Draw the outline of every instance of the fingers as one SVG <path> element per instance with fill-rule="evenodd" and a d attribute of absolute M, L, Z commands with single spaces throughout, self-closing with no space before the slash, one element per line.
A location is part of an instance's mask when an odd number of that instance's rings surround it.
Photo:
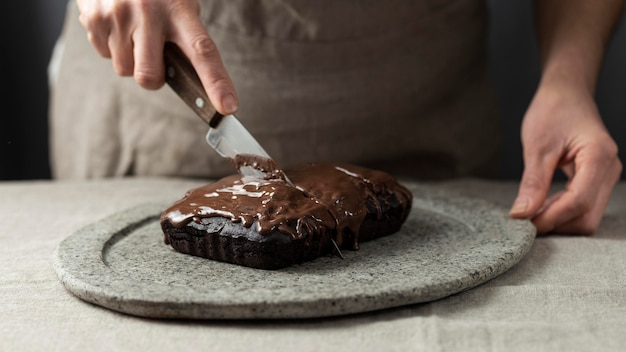
<path fill-rule="evenodd" d="M 549 155 L 538 158 L 531 155 L 541 155 L 539 154 L 531 154 L 525 158 L 526 164 L 517 196 L 509 212 L 510 216 L 517 218 L 529 218 L 535 215 L 542 207 L 547 196 L 555 168 L 558 162 L 558 157 Z"/>
<path fill-rule="evenodd" d="M 225 115 L 235 113 L 238 107 L 238 101 L 234 86 L 224 66 L 218 50 L 212 39 L 210 38 L 196 14 L 189 13 L 187 16 L 181 17 L 181 21 L 177 23 L 178 34 L 176 42 L 189 59 L 196 70 L 201 80 L 209 98 L 216 110 Z"/>
<path fill-rule="evenodd" d="M 100 56 L 107 58 L 111 58 L 111 53 L 108 46 L 108 32 L 107 34 L 88 32 L 88 39 L 92 44 Z"/>
<path fill-rule="evenodd" d="M 108 40 L 108 44 L 114 69 L 117 74 L 121 76 L 132 76 L 134 69 L 133 44 L 131 36 L 134 30 L 134 26 L 132 18 L 132 11 L 126 1 L 121 3 L 116 3 L 112 9 L 113 13 L 111 31 Z"/>
<path fill-rule="evenodd" d="M 87 35 L 89 40 L 100 55 L 106 58 L 111 58 L 116 73 L 122 76 L 129 76 L 133 74 L 134 65 L 133 52 L 133 46 L 131 35 L 135 27 L 133 20 L 131 3 L 126 1 L 109 1 L 87 0 L 78 0 L 77 2 L 80 12 L 79 20 L 83 26 L 87 31 Z"/>
<path fill-rule="evenodd" d="M 164 84 L 163 46 L 167 39 L 176 43 L 188 57 L 196 70 L 214 107 L 222 114 L 231 114 L 237 110 L 238 102 L 234 86 L 224 66 L 217 47 L 206 31 L 199 17 L 200 6 L 196 0 L 155 0 L 151 1 L 131 0 L 76 0 L 81 12 L 80 21 L 87 30 L 89 39 L 100 55 L 111 59 L 116 73 L 121 76 L 133 76 L 142 87 L 155 90 Z"/>
<path fill-rule="evenodd" d="M 165 37 L 161 25 L 155 20 L 156 14 L 151 13 L 154 9 L 146 8 L 146 13 L 142 22 L 133 34 L 133 42 L 134 68 L 133 75 L 138 84 L 147 89 L 157 89 L 164 85 L 165 78 L 165 70 L 163 60 L 163 52 Z"/>
<path fill-rule="evenodd" d="M 115 72 L 121 76 L 134 76 L 136 81 L 144 88 L 156 89 L 163 85 L 164 81 L 162 54 L 164 39 L 164 29 L 162 17 L 157 2 L 104 0 L 77 0 L 80 12 L 79 20 L 86 29 L 88 38 L 98 53 L 105 58 L 111 58 Z"/>
<path fill-rule="evenodd" d="M 583 234 L 588 234 L 593 231 L 598 224 L 601 217 L 597 218 L 591 215 L 592 209 L 595 199 L 589 197 L 589 193 L 583 194 L 578 190 L 574 188 L 570 188 L 560 194 L 554 199 L 549 199 L 544 209 L 532 218 L 533 223 L 537 229 L 538 233 L 543 234 L 554 231 L 557 227 L 563 228 L 566 224 L 577 223 L 582 224 L 581 217 L 586 214 L 590 221 L 588 225 L 584 228 L 578 228 L 577 232 Z"/>
<path fill-rule="evenodd" d="M 77 3 L 80 10 L 79 20 L 82 25 L 87 31 L 88 39 L 97 51 L 100 56 L 110 59 L 111 55 L 108 44 L 108 40 L 110 33 L 110 22 L 105 17 L 98 3 L 78 0 Z"/>
<path fill-rule="evenodd" d="M 511 216 L 515 218 L 530 218 L 540 234 L 553 233 L 564 233 L 590 235 L 597 230 L 609 200 L 613 188 L 620 178 L 622 167 L 617 155 L 617 147 L 608 135 L 597 139 L 602 142 L 589 143 L 579 149 L 573 159 L 561 167 L 564 172 L 570 179 L 564 190 L 546 198 L 552 175 L 552 171 L 558 166 L 556 159 L 548 157 L 541 159 L 530 154 L 525 158 L 527 165 L 522 178 L 518 195 L 510 212 Z"/>
<path fill-rule="evenodd" d="M 620 176 L 622 165 L 618 158 L 617 147 L 603 124 L 593 97 L 588 90 L 576 84 L 554 85 L 542 83 L 538 89 L 524 117 L 521 134 L 524 151 L 525 168 L 518 196 L 510 212 L 512 217 L 531 219 L 537 228 L 538 233 L 565 232 L 576 234 L 593 234 L 599 225 L 613 188 Z M 546 199 L 553 172 L 559 166 L 570 180 L 563 191 Z"/>
<path fill-rule="evenodd" d="M 575 164 L 574 174 L 564 192 L 547 200 L 545 208 L 532 219 L 539 233 L 555 232 L 560 233 L 572 233 L 590 235 L 595 232 L 601 220 L 612 190 L 620 177 L 622 166 L 617 156 L 617 151 L 612 151 L 609 142 L 608 147 L 596 146 L 581 151 L 573 164 Z"/>

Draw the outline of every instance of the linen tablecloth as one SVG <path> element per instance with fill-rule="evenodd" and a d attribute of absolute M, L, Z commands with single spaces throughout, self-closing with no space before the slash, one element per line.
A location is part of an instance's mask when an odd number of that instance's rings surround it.
<path fill-rule="evenodd" d="M 310 320 L 270 321 L 180 321 L 152 320 L 126 315 L 83 302 L 66 291 L 56 275 L 52 265 L 52 253 L 63 239 L 82 227 L 112 214 L 145 202 L 178 199 L 189 189 L 205 182 L 198 180 L 164 179 L 110 179 L 97 181 L 33 181 L 0 183 L 0 351 L 108 351 L 131 350 L 164 351 L 187 350 L 236 351 L 486 351 L 626 351 L 626 182 L 617 186 L 598 232 L 594 237 L 556 236 L 538 237 L 526 257 L 508 272 L 476 288 L 434 302 L 351 316 Z M 466 195 L 485 198 L 508 207 L 516 192 L 516 183 L 473 180 L 458 180 L 435 185 Z"/>

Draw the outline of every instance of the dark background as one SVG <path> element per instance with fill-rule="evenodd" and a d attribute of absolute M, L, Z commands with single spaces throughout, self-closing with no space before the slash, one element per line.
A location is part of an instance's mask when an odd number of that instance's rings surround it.
<path fill-rule="evenodd" d="M 48 99 L 47 66 L 55 41 L 61 31 L 67 0 L 22 0 L 5 2 L 0 23 L 4 42 L 1 58 L 2 77 L 0 101 L 3 113 L 0 119 L 0 180 L 33 179 L 44 179 L 50 177 L 48 153 L 47 120 Z M 539 72 L 537 52 L 532 23 L 531 0 L 509 0 L 505 1 L 489 0 L 492 19 L 489 42 L 490 48 L 491 69 L 504 122 L 503 132 L 506 142 L 504 149 L 502 178 L 518 179 L 523 169 L 519 136 L 519 126 L 525 110 L 533 95 L 538 79 Z M 611 133 L 620 147 L 621 160 L 626 159 L 626 24 L 620 24 L 608 53 L 598 86 L 597 99 L 600 111 Z"/>

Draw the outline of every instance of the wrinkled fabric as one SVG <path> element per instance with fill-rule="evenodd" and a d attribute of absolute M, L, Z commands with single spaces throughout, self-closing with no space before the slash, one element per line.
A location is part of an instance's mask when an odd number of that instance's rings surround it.
<path fill-rule="evenodd" d="M 176 201 L 189 189 L 205 184 L 204 180 L 144 178 L 131 178 L 88 181 L 0 182 L 0 212 L 4 231 L 0 231 L 0 336 L 0 351 L 159 351 L 306 352 L 452 351 L 553 352 L 625 351 L 626 342 L 626 182 L 618 184 L 596 235 L 591 237 L 553 235 L 538 237 L 527 255 L 509 271 L 475 288 L 432 302 L 367 313 L 321 319 L 286 320 L 196 321 L 147 319 L 119 313 L 82 301 L 66 290 L 53 269 L 53 252 L 62 240 L 82 228 L 111 215 L 147 202 Z M 486 200 L 507 209 L 517 193 L 517 182 L 458 181 L 437 183 L 437 188 Z M 151 250 L 164 245 L 162 234 L 154 232 L 154 240 L 137 250 Z M 346 287 L 358 287 L 361 278 L 355 277 L 354 281 L 336 289 L 338 294 Z M 380 245 L 380 256 L 392 258 L 397 254 Z M 441 260 L 448 260 L 447 255 L 456 255 L 453 246 L 441 252 Z M 415 258 L 415 262 L 406 265 L 418 265 L 425 258 Z M 338 271 L 344 263 L 337 257 Z M 325 275 L 314 271 L 305 275 Z"/>
<path fill-rule="evenodd" d="M 209 33 L 216 43 L 237 90 L 240 101 L 238 117 L 279 164 L 288 165 L 310 161 L 340 161 L 384 169 L 397 175 L 418 177 L 493 176 L 498 169 L 499 125 L 492 92 L 486 70 L 486 4 L 477 0 L 383 1 L 227 0 L 203 0 L 201 16 Z M 52 97 L 51 123 L 52 167 L 55 178 L 96 178 L 116 176 L 170 176 L 217 177 L 232 173 L 234 169 L 207 146 L 204 140 L 207 127 L 167 86 L 157 91 L 142 90 L 131 78 L 117 78 L 109 60 L 100 58 L 87 40 L 86 33 L 78 22 L 77 8 L 71 3 L 63 35 L 65 47 Z"/>

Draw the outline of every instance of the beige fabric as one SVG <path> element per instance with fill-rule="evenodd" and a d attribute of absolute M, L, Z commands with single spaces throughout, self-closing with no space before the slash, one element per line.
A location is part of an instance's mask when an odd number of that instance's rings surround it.
<path fill-rule="evenodd" d="M 474 289 L 431 303 L 346 317 L 298 321 L 210 321 L 194 322 L 141 319 L 117 313 L 83 302 L 66 291 L 56 276 L 52 266 L 52 253 L 61 240 L 80 228 L 111 214 L 147 201 L 179 198 L 188 189 L 201 183 L 193 181 L 133 178 L 117 180 L 0 183 L 0 308 L 0 351 L 239 351 L 243 352 L 374 351 L 521 351 L 528 352 L 583 351 L 624 352 L 626 340 L 626 182 L 617 186 L 596 237 L 555 236 L 538 238 L 525 258 L 508 272 Z M 483 197 L 508 206 L 515 196 L 516 183 L 465 181 L 440 185 Z"/>
<path fill-rule="evenodd" d="M 345 161 L 385 169 L 398 175 L 408 173 L 422 177 L 440 176 L 491 175 L 498 167 L 499 128 L 485 67 L 486 6 L 483 0 L 378 1 L 232 0 L 204 0 L 201 16 L 217 44 L 238 91 L 240 102 L 239 118 L 273 157 L 282 165 L 319 160 Z M 70 5 L 64 36 L 66 47 L 61 63 L 58 82 L 53 94 L 52 127 L 52 155 L 54 176 L 60 178 L 85 178 L 130 175 L 171 175 L 213 177 L 233 172 L 232 168 L 207 147 L 203 140 L 207 128 L 167 87 L 156 92 L 144 91 L 131 79 L 116 77 L 108 60 L 100 59 L 87 41 L 85 33 L 78 23 L 75 6 Z"/>

